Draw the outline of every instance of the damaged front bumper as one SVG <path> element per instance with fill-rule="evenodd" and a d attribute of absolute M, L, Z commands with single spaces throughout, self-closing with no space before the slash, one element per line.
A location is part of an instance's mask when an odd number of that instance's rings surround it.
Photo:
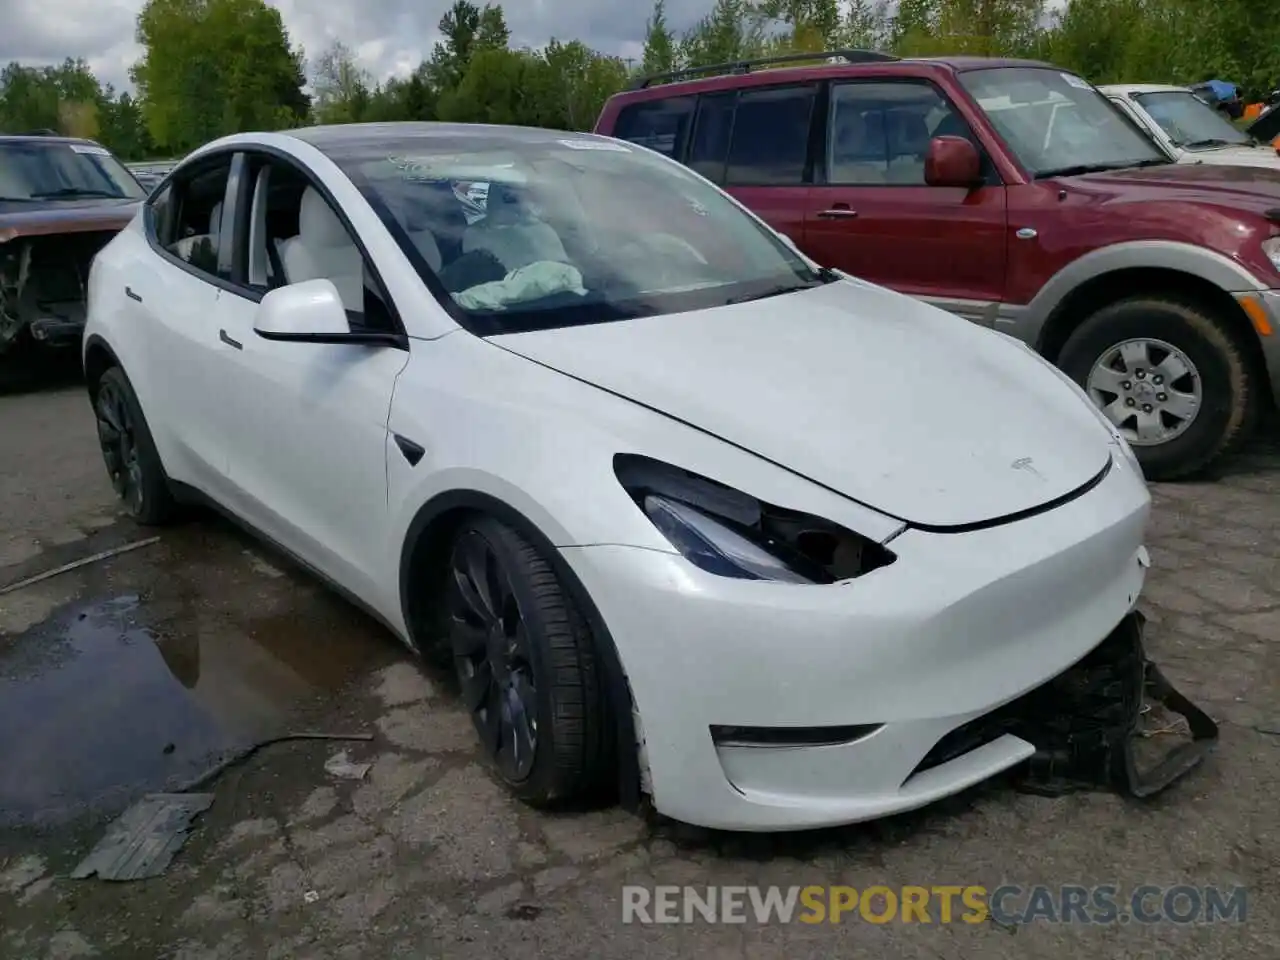
<path fill-rule="evenodd" d="M 1050 796 L 1091 789 L 1114 789 L 1138 799 L 1160 793 L 1197 767 L 1218 743 L 1218 725 L 1171 685 L 1145 653 L 1143 642 L 1145 618 L 1135 610 L 1096 648 L 1065 672 L 1003 707 L 957 728 L 934 747 L 919 769 L 940 765 L 1009 733 L 1034 745 L 1037 751 L 1013 772 L 1015 783 L 1022 791 Z M 1166 722 L 1173 714 L 1185 721 L 1187 737 L 1162 752 L 1145 750 L 1151 740 L 1178 732 L 1181 723 L 1144 724 L 1144 717 L 1159 716 Z"/>

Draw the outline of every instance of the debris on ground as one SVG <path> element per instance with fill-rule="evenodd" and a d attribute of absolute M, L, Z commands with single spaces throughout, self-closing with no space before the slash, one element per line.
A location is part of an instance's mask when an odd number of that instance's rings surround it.
<path fill-rule="evenodd" d="M 7 585 L 0 588 L 0 596 L 44 581 L 68 572 L 160 542 L 160 537 L 156 536 L 127 544 L 97 553 Z"/>
<path fill-rule="evenodd" d="M 367 762 L 359 763 L 354 762 L 349 759 L 346 750 L 334 755 L 325 763 L 324 767 L 327 773 L 340 779 L 359 780 L 364 779 L 373 764 Z"/>
<path fill-rule="evenodd" d="M 193 820 L 212 805 L 215 794 L 190 792 L 209 783 L 226 770 L 268 745 L 295 740 L 373 740 L 372 734 L 292 733 L 251 744 L 170 793 L 149 794 L 125 811 L 108 829 L 107 834 L 71 874 L 72 879 L 83 879 L 95 875 L 104 880 L 135 880 L 158 876 L 163 873 L 185 841 Z M 332 775 L 361 780 L 371 765 L 350 763 L 343 751 L 331 758 L 325 767 Z"/>
<path fill-rule="evenodd" d="M 151 878 L 163 874 L 185 840 L 193 820 L 213 804 L 214 794 L 149 794 L 128 809 L 109 827 L 106 835 L 71 874 L 71 879 L 82 879 L 97 875 L 101 880 L 124 881 Z"/>

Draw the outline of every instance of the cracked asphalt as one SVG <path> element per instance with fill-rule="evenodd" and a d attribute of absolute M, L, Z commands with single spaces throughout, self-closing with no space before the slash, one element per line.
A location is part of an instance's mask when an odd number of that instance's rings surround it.
<path fill-rule="evenodd" d="M 444 678 L 410 661 L 384 632 L 279 558 L 219 521 L 203 517 L 161 533 L 161 541 L 0 596 L 0 958 L 305 958 L 540 957 L 865 958 L 1073 959 L 1082 956 L 1275 960 L 1279 942 L 1280 828 L 1280 440 L 1273 431 L 1211 481 L 1156 488 L 1150 543 L 1153 567 L 1144 601 L 1151 650 L 1173 682 L 1221 723 L 1221 745 L 1209 763 L 1167 794 L 1145 804 L 1100 792 L 1050 799 L 1020 794 L 998 781 L 909 816 L 834 831 L 778 836 L 715 834 L 611 810 L 542 815 L 507 797 L 475 756 L 471 729 Z M 1247 888 L 1247 916 L 1240 922 L 1069 924 L 868 923 L 854 916 L 838 924 L 623 924 L 623 884 L 923 886 L 1102 885 Z M 150 535 L 118 517 L 96 449 L 90 412 L 79 387 L 0 398 L 0 585 Z M 131 799 L 190 777 L 258 739 L 294 731 L 373 734 L 369 742 L 286 742 L 265 748 L 217 777 L 214 802 L 163 877 L 129 884 L 67 878 Z M 337 752 L 371 767 L 361 780 L 335 777 L 324 766 Z"/>

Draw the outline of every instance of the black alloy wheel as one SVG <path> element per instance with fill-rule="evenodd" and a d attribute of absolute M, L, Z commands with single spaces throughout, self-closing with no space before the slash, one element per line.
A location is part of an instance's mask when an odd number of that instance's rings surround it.
<path fill-rule="evenodd" d="M 98 388 L 95 409 L 100 447 L 114 491 L 134 516 L 143 510 L 144 486 L 143 469 L 133 412 L 121 384 L 114 378 L 104 377 Z"/>
<path fill-rule="evenodd" d="M 489 540 L 476 528 L 466 529 L 454 544 L 449 564 L 448 605 L 450 620 L 450 644 L 464 702 L 480 738 L 482 747 L 504 780 L 515 785 L 528 780 L 534 768 L 538 746 L 538 691 L 526 619 L 510 578 Z"/>

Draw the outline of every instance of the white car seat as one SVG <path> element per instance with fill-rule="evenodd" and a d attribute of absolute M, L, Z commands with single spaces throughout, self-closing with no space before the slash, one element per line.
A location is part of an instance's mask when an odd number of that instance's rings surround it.
<path fill-rule="evenodd" d="M 467 227 L 463 235 L 462 248 L 464 253 L 483 250 L 495 257 L 506 270 L 511 271 L 538 261 L 552 261 L 567 262 L 567 254 L 556 231 L 548 224 L 531 215 L 513 194 L 495 185 L 489 192 L 486 204 L 486 217 Z"/>
<path fill-rule="evenodd" d="M 359 313 L 364 309 L 364 273 L 362 255 L 346 229 L 321 195 L 309 185 L 303 193 L 300 207 L 298 235 L 281 242 L 278 247 L 287 282 L 291 284 L 314 279 L 327 279 L 334 283 L 346 310 Z"/>

